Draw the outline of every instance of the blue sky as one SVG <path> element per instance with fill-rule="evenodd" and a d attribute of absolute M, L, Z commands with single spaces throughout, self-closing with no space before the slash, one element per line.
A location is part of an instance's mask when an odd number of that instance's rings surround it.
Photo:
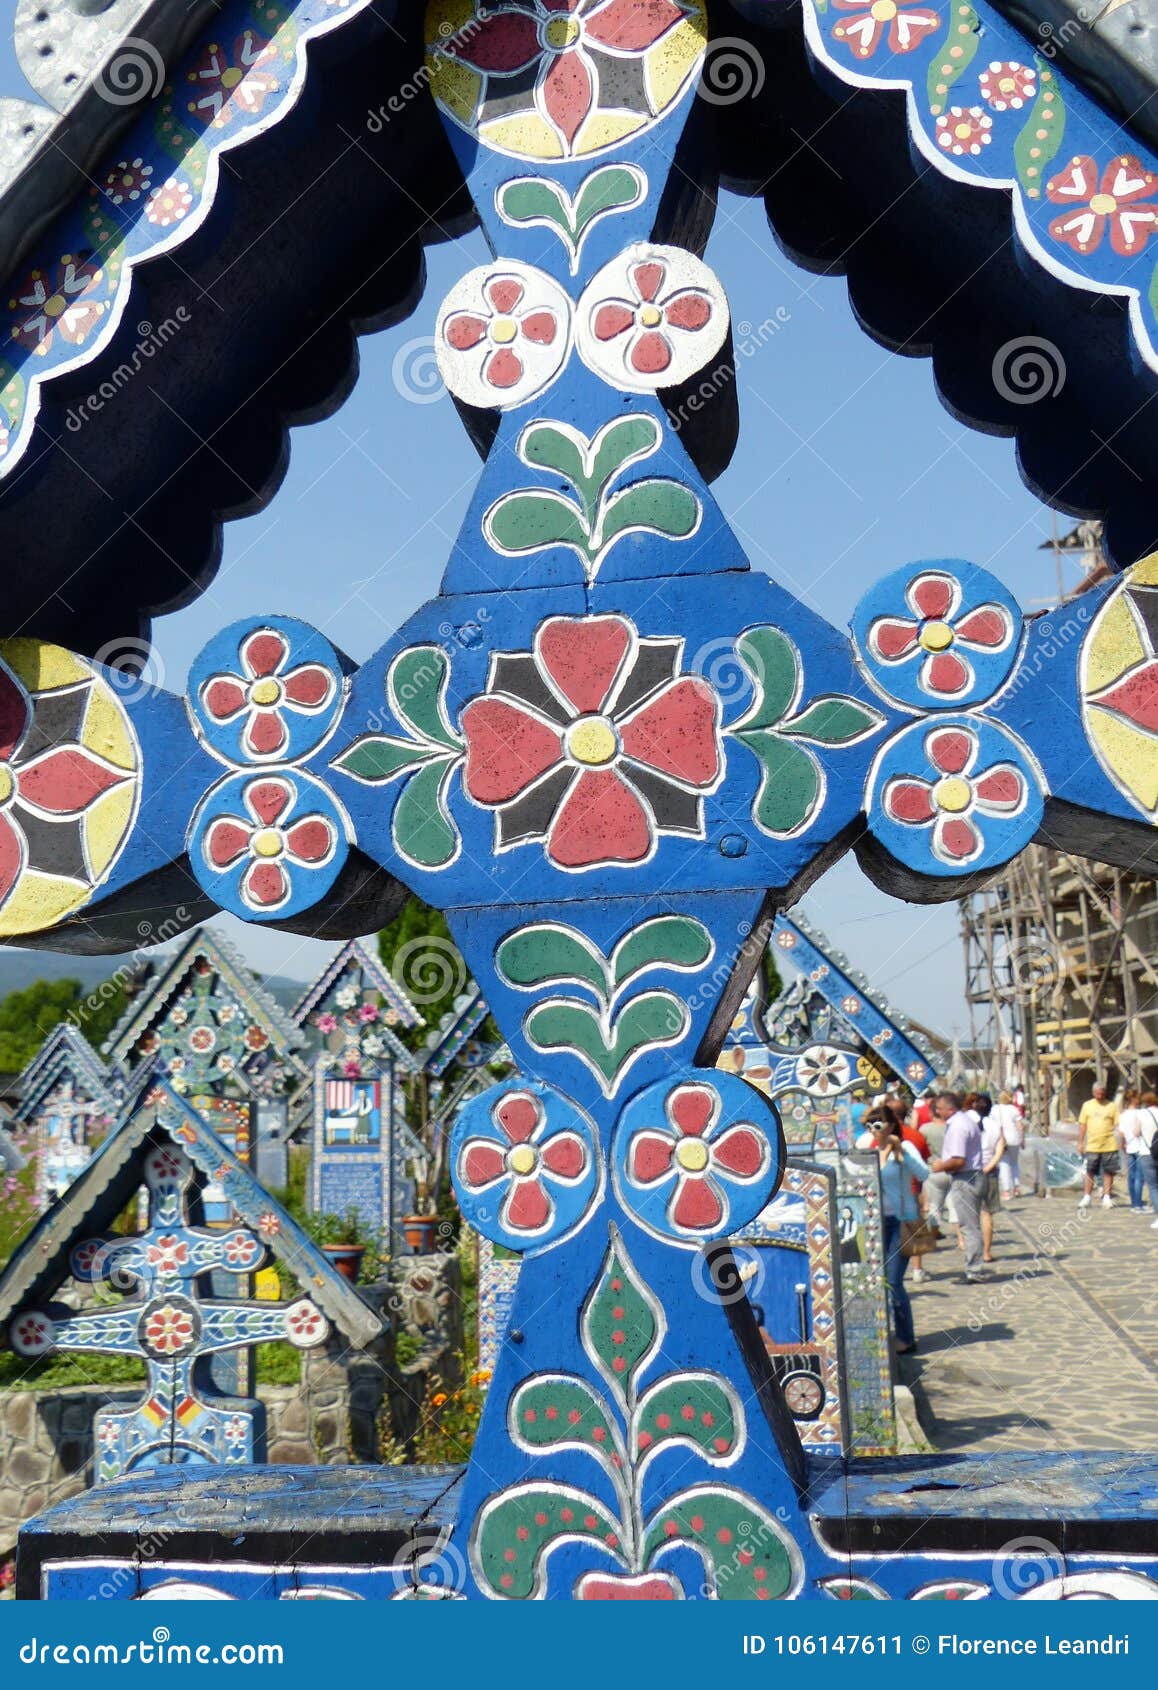
<path fill-rule="evenodd" d="M 738 369 L 742 438 L 732 463 L 713 489 L 756 569 L 765 570 L 836 624 L 843 624 L 867 584 L 908 560 L 963 557 L 995 571 L 1028 608 L 1054 594 L 1054 560 L 1037 549 L 1050 532 L 1052 516 L 1020 483 L 1012 442 L 980 436 L 954 421 L 936 399 L 929 361 L 902 359 L 876 346 L 855 323 L 843 280 L 811 277 L 778 252 L 760 203 L 724 193 L 707 257 L 728 289 L 734 324 L 776 325 Z M 350 399 L 331 419 L 293 432 L 290 468 L 279 493 L 264 513 L 227 525 L 220 573 L 196 605 L 156 623 L 157 661 L 166 686 L 179 691 L 191 659 L 219 627 L 250 612 L 287 611 L 316 624 L 357 661 L 366 659 L 408 614 L 434 593 L 480 468 L 448 396 L 405 397 L 432 369 L 431 336 L 440 299 L 456 279 L 486 255 L 478 234 L 429 251 L 427 290 L 407 323 L 361 340 L 361 377 Z M 877 892 L 849 858 L 828 873 L 801 907 L 898 1005 L 951 1036 L 968 1030 L 957 906 L 908 907 Z M 307 979 L 332 947 L 227 921 L 223 924 L 259 969 Z M 0 46 L 0 94 L 26 92 L 7 39 Z"/>

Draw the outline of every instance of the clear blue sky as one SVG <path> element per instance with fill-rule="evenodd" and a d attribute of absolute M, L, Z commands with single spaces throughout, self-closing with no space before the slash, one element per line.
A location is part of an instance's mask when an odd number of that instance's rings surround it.
<path fill-rule="evenodd" d="M 756 569 L 764 569 L 837 624 L 843 623 L 866 585 L 890 569 L 920 558 L 964 557 L 994 570 L 1027 606 L 1050 597 L 1054 583 L 1053 559 L 1036 549 L 1050 533 L 1051 515 L 1020 483 L 1012 442 L 975 434 L 954 421 L 936 399 L 929 361 L 900 359 L 871 342 L 853 320 L 843 279 L 814 279 L 777 251 L 760 203 L 725 194 L 707 256 L 729 291 L 734 323 L 787 319 L 740 368 L 741 445 L 714 490 Z M 361 340 L 361 376 L 353 394 L 336 416 L 295 432 L 285 484 L 265 513 L 227 525 L 221 571 L 197 604 L 156 624 L 156 646 L 166 685 L 179 690 L 191 659 L 212 632 L 252 612 L 288 611 L 318 625 L 353 658 L 362 662 L 412 610 L 434 593 L 480 468 L 448 396 L 420 404 L 399 395 L 407 371 L 429 372 L 432 328 L 441 297 L 460 274 L 486 256 L 480 235 L 429 250 L 427 288 L 415 314 L 402 326 Z M 909 907 L 878 893 L 849 858 L 827 874 L 801 906 L 899 1006 L 951 1036 L 968 1030 L 957 906 Z M 332 948 L 228 921 L 223 923 L 256 968 L 307 979 Z M 6 34 L 0 45 L 0 93 L 25 92 Z"/>

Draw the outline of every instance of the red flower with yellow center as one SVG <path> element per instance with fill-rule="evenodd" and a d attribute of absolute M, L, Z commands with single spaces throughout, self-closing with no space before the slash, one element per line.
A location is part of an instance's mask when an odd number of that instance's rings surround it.
<path fill-rule="evenodd" d="M 715 789 L 723 777 L 719 698 L 703 676 L 678 676 L 682 639 L 641 639 L 625 617 L 550 618 L 537 629 L 531 653 L 501 653 L 492 664 L 489 692 L 469 702 L 461 717 L 466 746 L 464 787 L 471 800 L 496 811 L 496 851 L 544 839 L 549 860 L 563 869 L 585 869 L 601 863 L 635 863 L 649 858 L 664 833 L 703 838 L 702 795 Z"/>
<path fill-rule="evenodd" d="M 496 1106 L 493 1116 L 507 1143 L 481 1137 L 469 1138 L 462 1146 L 458 1160 L 458 1177 L 465 1191 L 473 1194 L 506 1185 L 499 1217 L 502 1226 L 515 1233 L 538 1236 L 550 1227 L 556 1210 L 550 1187 L 557 1181 L 572 1185 L 588 1172 L 589 1150 L 578 1133 L 561 1130 L 540 1144 L 547 1118 L 539 1100 L 530 1093 L 510 1093 Z"/>
<path fill-rule="evenodd" d="M 220 673 L 212 676 L 202 685 L 199 703 L 214 723 L 229 724 L 245 722 L 241 748 L 254 759 L 261 760 L 283 756 L 290 740 L 286 715 L 315 716 L 329 708 L 336 692 L 336 681 L 329 671 L 318 663 L 309 662 L 287 669 L 291 646 L 283 634 L 273 629 L 258 629 L 243 640 L 239 652 L 241 673 Z"/>

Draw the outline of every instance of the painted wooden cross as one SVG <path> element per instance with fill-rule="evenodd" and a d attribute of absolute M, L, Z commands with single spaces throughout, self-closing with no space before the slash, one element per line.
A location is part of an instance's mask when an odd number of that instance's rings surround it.
<path fill-rule="evenodd" d="M 395 877 L 442 909 L 521 1072 L 462 1109 L 451 1146 L 456 1192 L 467 1220 L 526 1260 L 459 1509 L 460 1593 L 491 1598 L 778 1597 L 848 1584 L 848 1558 L 810 1529 L 803 1457 L 749 1314 L 704 1288 L 704 1271 L 777 1191 L 785 1150 L 775 1107 L 713 1062 L 777 914 L 848 849 L 881 886 L 916 901 L 954 898 L 1036 839 L 1152 871 L 1158 859 L 1155 711 L 1158 557 L 1089 593 L 1080 637 L 1058 642 L 986 571 L 952 559 L 899 567 L 864 595 L 847 637 L 749 565 L 707 487 L 727 457 L 735 365 L 725 291 L 701 257 L 715 207 L 707 103 L 694 98 L 708 34 L 703 0 L 433 0 L 427 15 L 427 79 L 495 256 L 453 286 L 434 325 L 441 371 L 487 461 L 437 597 L 360 667 L 290 616 L 257 617 L 221 632 L 192 667 L 187 703 L 147 688 L 123 697 L 99 664 L 21 640 L 3 643 L 7 873 L 0 932 L 63 937 L 80 917 L 115 932 L 140 883 L 186 860 L 208 903 L 252 921 L 333 932 L 388 904 Z M 1004 62 L 981 76 L 979 105 L 955 118 L 944 102 L 978 48 L 978 10 L 805 0 L 810 44 L 852 82 L 893 81 L 911 51 L 938 107 L 919 146 L 955 176 L 1020 171 L 1023 240 L 1054 244 L 1053 273 L 1117 287 L 1149 172 L 1082 108 L 1072 128 L 1091 149 L 1040 186 L 1056 150 L 1057 72 Z M 70 774 L 41 761 L 40 723 L 62 687 Z M 1133 267 L 1134 331 L 1148 334 L 1148 279 Z M 34 820 L 45 801 L 63 823 L 60 852 Z M 961 37 L 940 71 L 924 62 L 946 29 Z M 913 1576 L 882 1565 L 879 1577 L 906 1594 Z"/>

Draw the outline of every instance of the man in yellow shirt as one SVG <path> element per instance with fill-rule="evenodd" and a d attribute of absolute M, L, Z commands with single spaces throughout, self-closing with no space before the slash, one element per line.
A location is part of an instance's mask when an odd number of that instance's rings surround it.
<path fill-rule="evenodd" d="M 1108 1099 L 1106 1087 L 1101 1083 L 1094 1085 L 1092 1097 L 1083 1104 L 1079 1117 L 1078 1153 L 1085 1156 L 1084 1194 L 1078 1206 L 1085 1209 L 1091 1205 L 1095 1179 L 1100 1174 L 1103 1186 L 1102 1208 L 1113 1208 L 1112 1190 L 1114 1177 L 1120 1170 L 1118 1129 L 1119 1123 L 1119 1110 L 1116 1103 Z"/>

